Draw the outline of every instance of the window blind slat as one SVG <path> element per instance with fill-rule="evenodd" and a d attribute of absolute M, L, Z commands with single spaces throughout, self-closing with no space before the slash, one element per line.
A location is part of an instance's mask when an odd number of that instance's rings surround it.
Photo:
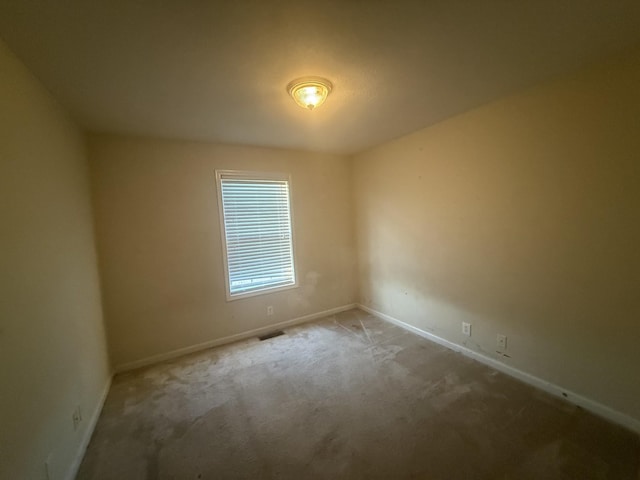
<path fill-rule="evenodd" d="M 238 244 L 228 246 L 228 258 L 237 257 L 243 257 L 253 255 L 262 255 L 262 252 L 275 254 L 279 252 L 288 253 L 289 251 L 289 247 L 288 243 L 280 242 L 267 246 L 258 244 L 254 245 Z"/>
<path fill-rule="evenodd" d="M 272 263 L 275 258 L 280 265 L 283 260 L 287 260 L 289 252 L 283 251 L 279 252 L 274 252 L 273 256 L 269 260 L 265 260 L 262 255 L 255 254 L 251 254 L 244 256 L 238 256 L 230 258 L 228 263 L 230 268 L 234 268 L 238 266 L 248 265 L 263 264 L 268 264 Z"/>
<path fill-rule="evenodd" d="M 231 284 L 239 281 L 248 280 L 254 282 L 254 281 L 262 279 L 267 282 L 271 279 L 278 281 L 290 277 L 291 269 L 284 269 L 280 270 L 276 269 L 270 269 L 272 270 L 256 271 L 247 271 L 247 273 L 240 274 L 231 276 Z"/>
<path fill-rule="evenodd" d="M 234 262 L 230 262 L 229 265 L 230 270 L 239 271 L 243 271 L 253 269 L 267 268 L 272 266 L 275 267 L 280 268 L 285 265 L 287 260 L 286 255 L 282 255 L 280 256 L 271 258 L 268 262 L 262 259 L 256 258 L 240 260 Z"/>
<path fill-rule="evenodd" d="M 286 242 L 282 239 L 263 241 L 260 241 L 264 239 L 248 239 L 247 241 L 237 242 L 228 242 L 227 247 L 228 253 L 237 253 L 241 254 L 246 251 L 262 250 L 266 250 L 270 248 L 282 248 L 289 247 L 289 241 Z"/>
<path fill-rule="evenodd" d="M 280 220 L 270 223 L 267 221 L 261 221 L 246 219 L 240 221 L 232 219 L 227 222 L 226 228 L 227 232 L 232 232 L 236 229 L 245 229 L 249 227 L 254 227 L 254 236 L 260 236 L 260 228 L 266 230 L 288 232 L 290 231 L 290 227 L 286 224 L 280 223 Z"/>

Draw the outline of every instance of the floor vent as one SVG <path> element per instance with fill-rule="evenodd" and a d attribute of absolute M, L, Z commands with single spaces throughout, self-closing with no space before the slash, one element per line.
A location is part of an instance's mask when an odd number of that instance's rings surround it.
<path fill-rule="evenodd" d="M 261 336 L 258 337 L 260 341 L 268 340 L 269 339 L 280 336 L 285 334 L 285 332 L 281 330 L 275 330 L 277 331 L 270 332 Z"/>

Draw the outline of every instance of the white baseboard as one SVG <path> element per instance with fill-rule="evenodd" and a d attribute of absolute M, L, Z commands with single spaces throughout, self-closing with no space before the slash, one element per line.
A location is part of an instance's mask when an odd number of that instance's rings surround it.
<path fill-rule="evenodd" d="M 91 413 L 87 427 L 84 432 L 78 449 L 73 462 L 69 468 L 68 472 L 65 478 L 68 480 L 74 480 L 76 477 L 86 451 L 91 439 L 104 405 L 105 401 L 110 389 L 112 380 L 112 375 L 110 375 L 108 380 L 104 387 L 98 402 L 97 404 Z"/>
<path fill-rule="evenodd" d="M 148 357 L 116 366 L 116 373 L 120 373 L 172 359 L 188 354 L 214 347 L 235 342 L 268 333 L 274 330 L 281 329 L 289 327 L 355 308 L 357 304 L 348 304 L 342 306 L 311 314 L 244 332 L 216 339 L 164 353 Z"/>
<path fill-rule="evenodd" d="M 480 362 L 488 366 L 562 399 L 570 402 L 608 420 L 640 434 L 640 420 L 636 419 L 600 403 L 552 383 L 474 351 L 458 344 L 454 343 L 383 313 L 362 305 L 358 303 L 357 307 L 384 320 L 408 330 L 436 343 Z"/>

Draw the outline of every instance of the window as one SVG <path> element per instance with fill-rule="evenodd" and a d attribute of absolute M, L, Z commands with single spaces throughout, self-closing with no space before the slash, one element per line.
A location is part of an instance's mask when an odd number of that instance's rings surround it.
<path fill-rule="evenodd" d="M 287 174 L 260 173 L 231 171 L 216 171 L 226 272 L 227 300 L 236 298 L 296 286 L 289 187 L 291 183 Z"/>

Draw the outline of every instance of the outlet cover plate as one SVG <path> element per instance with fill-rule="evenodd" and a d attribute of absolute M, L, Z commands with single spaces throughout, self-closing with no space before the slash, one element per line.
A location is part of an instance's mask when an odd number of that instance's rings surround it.
<path fill-rule="evenodd" d="M 462 331 L 463 335 L 467 336 L 471 336 L 471 324 L 466 322 L 462 322 Z"/>

